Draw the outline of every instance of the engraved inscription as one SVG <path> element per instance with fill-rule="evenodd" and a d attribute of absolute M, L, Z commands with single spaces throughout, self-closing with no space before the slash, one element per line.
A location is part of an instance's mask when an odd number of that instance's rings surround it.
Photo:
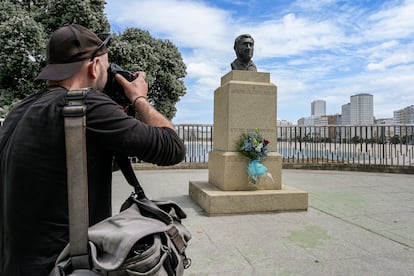
<path fill-rule="evenodd" d="M 242 162 L 247 163 L 248 160 L 249 159 L 241 154 L 237 155 L 239 156 L 233 156 L 232 158 L 226 159 L 226 162 L 234 163 L 237 162 L 237 163 Z"/>
<path fill-rule="evenodd" d="M 237 89 L 233 89 L 229 92 L 232 94 L 238 94 L 251 95 L 270 96 L 274 96 L 275 94 L 275 92 L 273 90 L 261 88 L 262 89 L 255 89 L 255 87 L 250 88 L 252 89 L 242 89 L 244 88 Z"/>
<path fill-rule="evenodd" d="M 272 133 L 276 130 L 274 129 L 270 129 L 256 128 L 230 128 L 230 131 L 233 132 L 244 133 L 248 133 L 255 132 L 257 130 L 262 133 Z"/>

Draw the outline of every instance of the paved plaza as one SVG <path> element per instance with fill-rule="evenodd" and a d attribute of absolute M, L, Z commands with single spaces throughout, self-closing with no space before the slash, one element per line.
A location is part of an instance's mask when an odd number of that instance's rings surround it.
<path fill-rule="evenodd" d="M 282 184 L 301 189 L 309 193 L 309 207 L 307 211 L 295 212 L 234 215 L 209 217 L 188 195 L 189 181 L 208 181 L 208 169 L 171 169 L 169 170 L 137 170 L 136 173 L 149 198 L 160 200 L 174 200 L 184 209 L 188 216 L 184 223 L 193 235 L 186 253 L 194 262 L 184 275 L 377 275 L 414 275 L 414 174 L 399 174 L 282 169 Z M 115 212 L 132 190 L 128 185 L 120 172 L 114 172 L 113 205 Z"/>

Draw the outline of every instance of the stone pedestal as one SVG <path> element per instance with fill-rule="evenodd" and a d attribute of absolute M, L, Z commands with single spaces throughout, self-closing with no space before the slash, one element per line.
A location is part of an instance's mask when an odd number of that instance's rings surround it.
<path fill-rule="evenodd" d="M 269 175 L 260 177 L 257 183 L 253 184 L 249 179 L 247 171 L 248 158 L 237 152 L 213 150 L 209 153 L 209 160 L 208 164 L 209 174 L 209 182 L 224 191 L 234 191 L 257 190 L 281 190 L 281 175 L 282 159 L 280 154 L 276 152 L 270 152 L 262 163 L 268 169 Z"/>
<path fill-rule="evenodd" d="M 253 133 L 257 128 L 265 139 L 269 140 L 270 144 L 268 145 L 269 151 L 276 151 L 276 114 L 277 88 L 274 84 L 270 83 L 270 73 L 233 70 L 221 78 L 221 86 L 214 92 L 214 129 L 213 138 L 214 150 L 237 152 L 238 150 L 237 144 L 242 133 Z"/>
<path fill-rule="evenodd" d="M 214 123 L 213 144 L 214 148 L 209 154 L 209 182 L 224 191 L 236 191 L 264 189 L 281 189 L 281 172 L 282 162 L 280 154 L 276 153 L 276 113 L 277 87 L 270 82 L 270 73 L 233 70 L 221 78 L 221 86 L 214 92 Z M 248 159 L 238 152 L 238 143 L 242 134 L 253 133 L 257 130 L 271 143 L 268 145 L 269 153 L 263 164 L 267 167 L 270 177 L 261 177 L 255 186 L 250 182 L 247 173 Z"/>
<path fill-rule="evenodd" d="M 308 206 L 308 193 L 292 187 L 284 186 L 279 190 L 267 190 L 245 191 L 223 191 L 206 181 L 190 181 L 189 194 L 192 199 L 200 205 L 206 212 L 209 216 L 219 215 L 272 212 L 297 211 L 307 210 Z"/>
<path fill-rule="evenodd" d="M 270 82 L 270 73 L 232 70 L 221 78 L 221 85 L 214 93 L 214 118 L 213 149 L 209 154 L 208 168 L 209 172 L 209 179 L 205 182 L 196 182 L 190 181 L 190 197 L 198 203 L 210 215 L 219 214 L 297 210 L 306 210 L 308 205 L 307 193 L 296 189 L 283 186 L 281 177 L 282 161 L 281 155 L 276 152 L 276 117 L 277 87 Z M 260 177 L 254 185 L 249 179 L 247 172 L 248 158 L 238 152 L 238 142 L 242 134 L 254 133 L 257 128 L 263 137 L 270 142 L 268 146 L 269 152 L 263 163 L 268 169 L 268 174 Z"/>

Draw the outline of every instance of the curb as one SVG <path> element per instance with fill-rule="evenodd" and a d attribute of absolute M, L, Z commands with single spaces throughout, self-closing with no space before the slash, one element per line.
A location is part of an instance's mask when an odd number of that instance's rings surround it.
<path fill-rule="evenodd" d="M 381 173 L 412 174 L 414 174 L 414 167 L 402 166 L 380 165 L 366 165 L 344 164 L 328 164 L 306 163 L 283 163 L 282 169 L 293 169 L 316 170 L 324 170 L 347 171 L 372 172 Z M 152 170 L 175 169 L 208 169 L 208 163 L 185 163 L 184 162 L 171 166 L 158 166 L 153 164 L 147 163 L 133 163 L 132 165 L 135 170 Z"/>

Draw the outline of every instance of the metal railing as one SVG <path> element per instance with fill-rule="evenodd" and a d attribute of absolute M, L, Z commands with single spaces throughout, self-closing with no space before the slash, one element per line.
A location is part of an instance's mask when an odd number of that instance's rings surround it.
<path fill-rule="evenodd" d="M 277 151 L 282 155 L 284 163 L 296 163 L 307 164 L 311 163 L 322 164 L 329 164 L 374 165 L 401 166 L 414 167 L 414 125 L 327 125 L 323 126 L 277 126 Z M 213 125 L 207 124 L 179 124 L 174 126 L 180 137 L 185 143 L 187 151 L 184 163 L 208 163 L 208 154 L 213 148 Z M 135 157 L 131 162 L 139 162 Z M 0 126 L 4 120 L 0 119 Z"/>
<path fill-rule="evenodd" d="M 335 163 L 358 165 L 414 166 L 414 144 L 413 139 L 414 125 L 327 125 L 323 126 L 277 126 L 277 151 L 282 155 L 284 163 L 316 163 L 320 164 Z M 189 125 L 181 124 L 176 126 L 177 131 L 187 147 L 187 153 L 184 163 L 199 163 L 208 162 L 208 152 L 214 148 L 212 138 L 213 126 L 193 124 Z"/>
<path fill-rule="evenodd" d="M 204 163 L 208 162 L 208 155 L 209 151 L 213 149 L 213 143 L 212 139 L 213 127 L 212 125 L 194 124 L 180 124 L 175 126 L 179 136 L 184 142 L 186 146 L 187 152 L 184 162 L 191 163 Z"/>
<path fill-rule="evenodd" d="M 284 157 L 284 162 L 309 163 L 339 163 L 367 165 L 413 166 L 414 166 L 414 148 L 413 139 L 414 125 L 366 125 L 362 126 L 340 125 L 328 125 L 326 126 L 281 126 L 277 128 L 278 132 L 278 138 L 277 151 Z"/>

